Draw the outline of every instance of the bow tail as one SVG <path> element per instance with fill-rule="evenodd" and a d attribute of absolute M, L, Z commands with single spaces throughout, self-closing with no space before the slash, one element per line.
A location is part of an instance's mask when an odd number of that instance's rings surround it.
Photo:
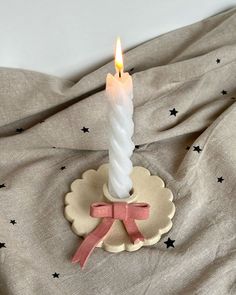
<path fill-rule="evenodd" d="M 144 241 L 144 237 L 140 231 L 139 230 L 136 224 L 134 219 L 129 218 L 125 220 L 123 220 L 123 221 L 125 228 L 128 234 L 131 241 L 135 244 L 139 243 L 140 241 Z"/>
<path fill-rule="evenodd" d="M 77 263 L 78 261 L 82 269 L 83 268 L 92 252 L 96 246 L 104 237 L 108 232 L 113 224 L 114 220 L 113 218 L 103 218 L 101 223 L 90 233 L 87 236 L 77 250 L 72 259 L 72 263 Z"/>

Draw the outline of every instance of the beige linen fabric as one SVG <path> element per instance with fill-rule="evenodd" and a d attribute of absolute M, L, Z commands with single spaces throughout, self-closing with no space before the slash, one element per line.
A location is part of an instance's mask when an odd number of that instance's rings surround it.
<path fill-rule="evenodd" d="M 235 179 L 236 165 L 236 9 L 232 9 L 201 22 L 160 36 L 129 51 L 125 56 L 126 69 L 133 69 L 135 115 L 135 128 L 134 143 L 140 147 L 135 149 L 132 159 L 134 165 L 141 165 L 147 168 L 154 174 L 160 175 L 173 192 L 176 209 L 172 230 L 154 246 L 144 248 L 133 253 L 123 252 L 116 255 L 96 248 L 84 271 L 69 261 L 82 240 L 71 232 L 70 225 L 63 216 L 65 194 L 69 191 L 71 182 L 81 176 L 82 172 L 91 168 L 97 169 L 101 164 L 108 161 L 107 144 L 106 103 L 104 87 L 107 72 L 114 72 L 113 61 L 75 83 L 43 74 L 25 70 L 0 68 L 0 185 L 0 295 L 43 295 L 108 294 L 127 295 L 146 294 L 150 295 L 193 294 L 236 294 L 235 251 L 236 237 L 235 233 L 236 191 Z M 174 241 L 175 248 L 167 248 L 165 242 L 169 236 Z M 175 117 L 170 111 L 175 108 L 178 112 Z M 58 279 L 51 276 L 55 272 L 60 274 Z M 82 127 L 89 128 L 89 132 L 83 133 Z M 16 225 L 11 224 L 9 220 L 16 220 Z"/>

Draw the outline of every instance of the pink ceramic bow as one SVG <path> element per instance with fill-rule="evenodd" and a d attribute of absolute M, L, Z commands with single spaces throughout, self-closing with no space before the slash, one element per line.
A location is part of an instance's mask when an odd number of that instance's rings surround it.
<path fill-rule="evenodd" d="M 90 207 L 90 216 L 98 218 L 103 218 L 100 224 L 90 233 L 89 233 L 80 246 L 73 257 L 72 262 L 73 263 L 79 262 L 82 269 L 93 250 L 99 242 L 103 239 L 110 229 L 116 218 L 122 221 L 130 239 L 134 244 L 144 240 L 143 236 L 140 232 L 135 222 L 135 219 L 142 220 L 149 218 L 149 204 L 145 203 L 133 203 L 119 202 L 109 203 L 101 202 L 99 203 L 93 203 Z"/>

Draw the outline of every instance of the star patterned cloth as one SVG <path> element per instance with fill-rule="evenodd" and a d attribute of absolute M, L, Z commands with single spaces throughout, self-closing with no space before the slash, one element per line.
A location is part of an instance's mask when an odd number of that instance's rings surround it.
<path fill-rule="evenodd" d="M 222 90 L 221 94 L 222 92 L 222 95 L 226 95 L 227 93 L 227 91 L 226 90 Z"/>
<path fill-rule="evenodd" d="M 59 278 L 60 274 L 55 272 L 56 273 L 52 274 L 53 278 Z"/>
<path fill-rule="evenodd" d="M 6 247 L 5 243 L 1 242 L 0 243 L 0 248 L 6 248 Z"/>
<path fill-rule="evenodd" d="M 84 133 L 88 133 L 89 132 L 89 128 L 84 127 L 81 129 Z"/>
<path fill-rule="evenodd" d="M 174 107 L 171 111 L 170 109 L 170 116 L 173 116 L 171 115 L 176 116 L 178 112 Z"/>
<path fill-rule="evenodd" d="M 199 147 L 201 146 L 193 146 L 193 151 L 197 151 L 195 152 L 199 153 L 203 150 Z"/>
<path fill-rule="evenodd" d="M 16 131 L 16 133 L 21 133 L 25 130 L 22 128 L 17 128 Z"/>
<path fill-rule="evenodd" d="M 218 177 L 218 182 L 222 183 L 224 180 L 225 179 L 221 176 L 222 177 Z"/>
<path fill-rule="evenodd" d="M 96 169 L 103 163 L 108 162 L 108 126 L 106 117 L 107 103 L 104 88 L 106 74 L 114 71 L 114 61 L 75 82 L 21 69 L 0 68 L 0 99 L 1 103 L 0 134 L 0 294 L 37 295 L 96 294 L 127 295 L 146 294 L 151 295 L 192 294 L 235 295 L 236 274 L 234 270 L 236 258 L 235 245 L 236 188 L 235 184 L 236 166 L 236 107 L 235 103 L 236 91 L 235 75 L 236 69 L 236 8 L 203 21 L 158 37 L 131 50 L 125 55 L 126 67 L 132 76 L 134 87 L 134 114 L 135 132 L 133 138 L 135 148 L 132 158 L 133 165 L 146 167 L 154 175 L 159 175 L 173 193 L 176 210 L 171 231 L 163 236 L 157 244 L 151 247 L 144 247 L 138 251 L 113 254 L 97 248 L 83 271 L 76 265 L 71 265 L 71 258 L 81 239 L 72 232 L 70 223 L 64 218 L 64 198 L 74 180 L 81 177 L 82 173 L 88 169 Z"/>
<path fill-rule="evenodd" d="M 169 237 L 168 240 L 164 242 L 166 244 L 167 248 L 172 247 L 174 248 L 175 247 L 174 244 L 175 240 L 170 239 Z"/>

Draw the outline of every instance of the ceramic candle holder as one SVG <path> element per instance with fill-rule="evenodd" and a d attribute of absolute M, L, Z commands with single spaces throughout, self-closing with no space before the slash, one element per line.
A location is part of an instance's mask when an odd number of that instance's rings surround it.
<path fill-rule="evenodd" d="M 65 218 L 72 223 L 72 229 L 74 233 L 81 237 L 86 237 L 96 228 L 101 224 L 103 218 L 95 218 L 90 215 L 90 206 L 94 203 L 106 203 L 111 204 L 120 202 L 129 204 L 144 203 L 149 204 L 149 217 L 144 220 L 135 220 L 137 227 L 142 234 L 144 239 L 137 242 L 133 243 L 128 235 L 122 220 L 116 218 L 109 231 L 104 237 L 95 247 L 101 247 L 106 251 L 115 253 L 123 251 L 133 251 L 137 250 L 143 246 L 149 246 L 158 242 L 163 234 L 169 231 L 172 226 L 172 221 L 175 211 L 175 207 L 173 201 L 173 196 L 172 191 L 165 187 L 163 180 L 159 177 L 150 174 L 148 169 L 138 166 L 134 167 L 131 176 L 133 187 L 132 193 L 130 197 L 126 199 L 120 199 L 112 197 L 109 192 L 107 187 L 108 179 L 108 164 L 103 164 L 96 170 L 89 170 L 83 173 L 82 178 L 74 180 L 71 186 L 71 192 L 67 193 L 65 199 Z"/>

